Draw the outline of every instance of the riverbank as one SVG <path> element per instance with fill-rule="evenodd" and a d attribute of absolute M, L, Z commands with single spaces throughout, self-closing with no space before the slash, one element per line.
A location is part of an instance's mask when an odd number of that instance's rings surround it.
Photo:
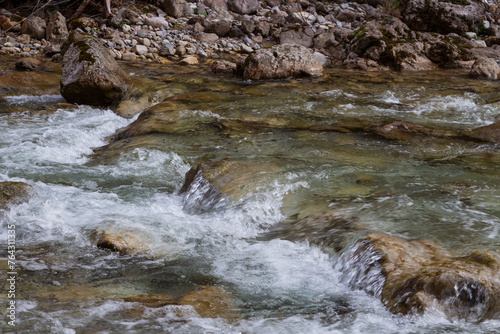
<path fill-rule="evenodd" d="M 431 1 L 429 8 L 420 9 L 418 1 L 408 0 L 394 3 L 373 1 L 368 4 L 306 1 L 294 2 L 264 1 L 207 1 L 194 3 L 179 1 L 166 1 L 159 7 L 148 3 L 124 1 L 124 6 L 114 9 L 111 17 L 83 17 L 67 22 L 62 15 L 40 13 L 40 17 L 30 16 L 21 24 L 15 23 L 22 18 L 3 9 L 0 14 L 3 30 L 0 40 L 0 53 L 26 57 L 43 56 L 57 62 L 61 60 L 62 46 L 70 31 L 78 28 L 100 38 L 112 51 L 115 58 L 120 60 L 165 63 L 182 60 L 187 65 L 210 59 L 229 59 L 234 65 L 223 73 L 237 73 L 236 64 L 242 62 L 248 54 L 270 46 L 289 43 L 302 45 L 315 52 L 315 56 L 323 65 L 370 71 L 397 70 L 431 70 L 437 68 L 472 68 L 471 75 L 496 79 L 500 71 L 496 62 L 500 57 L 500 34 L 495 6 L 484 3 L 463 1 L 458 4 L 441 1 Z"/>

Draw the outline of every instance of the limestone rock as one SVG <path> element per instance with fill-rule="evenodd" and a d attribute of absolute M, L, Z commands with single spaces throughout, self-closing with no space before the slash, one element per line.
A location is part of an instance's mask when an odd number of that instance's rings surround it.
<path fill-rule="evenodd" d="M 264 79 L 278 79 L 296 76 L 321 76 L 323 73 L 323 67 L 313 55 L 311 51 L 305 47 L 300 45 L 284 44 L 283 45 L 275 46 L 269 49 L 261 49 L 247 57 L 243 66 L 243 78 L 255 80 Z"/>
<path fill-rule="evenodd" d="M 52 43 L 61 44 L 65 42 L 68 38 L 69 34 L 66 24 L 66 19 L 60 12 L 56 11 L 50 14 L 47 26 L 46 33 L 46 39 Z"/>
<path fill-rule="evenodd" d="M 488 58 L 478 58 L 474 63 L 470 72 L 469 71 L 469 76 L 474 77 L 480 77 L 495 80 L 497 80 L 500 75 L 500 67 L 495 59 Z"/>
<path fill-rule="evenodd" d="M 126 93 L 131 83 L 129 76 L 122 70 L 107 47 L 99 40 L 90 35 L 81 33 L 75 31 L 68 39 L 68 46 L 63 58 L 63 65 L 61 79 L 61 95 L 70 102 L 75 103 L 105 106 L 117 103 Z"/>
<path fill-rule="evenodd" d="M 36 16 L 29 16 L 23 23 L 21 27 L 21 33 L 30 35 L 33 38 L 40 40 L 46 37 L 46 29 L 47 25 L 45 21 L 41 18 Z"/>

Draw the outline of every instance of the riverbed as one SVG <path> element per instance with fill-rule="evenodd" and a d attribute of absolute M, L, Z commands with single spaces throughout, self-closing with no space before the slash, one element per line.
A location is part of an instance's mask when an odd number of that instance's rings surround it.
<path fill-rule="evenodd" d="M 1 215 L 1 240 L 7 240 L 7 225 L 16 225 L 18 277 L 16 333 L 394 333 L 497 333 L 500 329 L 500 319 L 467 320 L 448 317 L 437 309 L 428 308 L 423 314 L 400 315 L 391 313 L 378 298 L 347 283 L 338 262 L 344 251 L 356 240 L 373 231 L 405 238 L 427 240 L 455 253 L 500 249 L 500 149 L 495 143 L 422 135 L 392 138 L 362 131 L 337 131 L 334 126 L 351 129 L 364 124 L 402 120 L 442 131 L 457 131 L 487 125 L 500 120 L 500 106 L 497 82 L 470 80 L 463 71 L 435 71 L 431 73 L 369 73 L 329 69 L 322 78 L 253 82 L 233 77 L 215 77 L 196 67 L 177 68 L 150 64 L 124 66 L 132 77 L 166 91 L 181 107 L 182 120 L 166 131 L 134 136 L 110 143 L 112 135 L 138 118 L 125 119 L 106 109 L 65 104 L 60 94 L 7 96 L 0 104 L 0 181 L 20 181 L 32 186 L 29 200 L 12 206 Z M 199 163 L 227 161 L 239 164 L 231 194 L 210 204 L 194 189 L 188 196 L 179 194 L 186 173 Z M 349 226 L 335 247 L 279 228 L 280 224 L 323 213 L 343 220 Z M 233 305 L 215 314 L 202 314 L 192 305 L 177 302 L 160 306 L 141 303 L 137 296 L 157 294 L 177 300 L 199 287 L 216 287 Z M 122 254 L 97 247 L 93 236 L 98 229 L 135 233 L 148 240 L 143 254 Z M 337 238 L 333 231 L 313 231 L 323 241 Z M 1 327 L 11 331 L 4 318 Z"/>

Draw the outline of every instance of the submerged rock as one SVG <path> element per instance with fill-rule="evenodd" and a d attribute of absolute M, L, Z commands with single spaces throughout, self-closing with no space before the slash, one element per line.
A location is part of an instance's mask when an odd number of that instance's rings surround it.
<path fill-rule="evenodd" d="M 9 181 L 5 182 L 0 182 L 0 209 L 6 208 L 9 204 L 13 204 L 21 202 L 27 199 L 29 195 L 29 191 L 31 187 L 29 185 L 22 182 L 14 182 Z"/>
<path fill-rule="evenodd" d="M 199 286 L 178 300 L 180 305 L 191 305 L 201 317 L 212 318 L 234 318 L 237 314 L 235 311 L 234 299 L 226 292 L 220 288 L 213 286 Z"/>
<path fill-rule="evenodd" d="M 312 51 L 301 45 L 289 44 L 282 44 L 284 45 L 275 46 L 269 49 L 261 49 L 256 52 L 249 55 L 245 61 L 243 67 L 243 78 L 252 80 L 267 79 L 281 79 L 296 76 L 321 76 L 323 73 L 323 68 L 320 62 L 314 56 Z"/>
<path fill-rule="evenodd" d="M 63 65 L 61 79 L 61 95 L 68 101 L 73 103 L 106 106 L 118 103 L 125 95 L 131 84 L 130 78 L 119 66 L 107 47 L 99 40 L 91 35 L 78 32 L 73 32 L 68 39 L 68 46 L 63 58 Z"/>
<path fill-rule="evenodd" d="M 474 321 L 497 317 L 500 313 L 500 278 L 498 274 L 500 269 L 500 262 L 497 256 L 490 252 L 477 251 L 464 256 L 450 254 L 436 244 L 420 240 L 408 240 L 379 233 L 371 233 L 365 238 L 359 240 L 342 255 L 341 266 L 344 281 L 352 287 L 365 290 L 381 298 L 382 302 L 394 313 L 422 313 L 428 308 L 437 308 L 451 318 L 463 318 Z"/>

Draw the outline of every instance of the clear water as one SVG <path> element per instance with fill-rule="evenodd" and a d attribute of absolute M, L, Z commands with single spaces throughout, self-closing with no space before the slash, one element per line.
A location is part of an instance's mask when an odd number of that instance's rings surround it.
<path fill-rule="evenodd" d="M 107 145 L 106 138 L 133 121 L 120 118 L 111 111 L 83 106 L 57 109 L 61 96 L 11 97 L 0 103 L 0 181 L 21 181 L 32 185 L 32 195 L 26 203 L 11 206 L 1 217 L 0 239 L 7 240 L 7 225 L 16 224 L 20 273 L 16 333 L 379 333 L 497 333 L 500 329 L 500 318 L 474 323 L 448 318 L 431 308 L 424 315 L 404 316 L 391 314 L 377 298 L 344 285 L 337 263 L 339 256 L 307 242 L 261 237 L 288 217 L 329 210 L 351 222 L 358 232 L 377 231 L 405 237 L 433 240 L 455 252 L 500 248 L 500 175 L 497 168 L 500 157 L 499 145 L 422 137 L 402 143 L 364 134 L 263 129 L 216 130 L 202 125 L 216 118 L 237 119 L 281 119 L 293 124 L 325 124 L 402 119 L 433 127 L 451 129 L 480 126 L 494 122 L 500 116 L 500 106 L 495 103 L 493 84 L 467 80 L 458 74 L 420 74 L 406 79 L 394 74 L 353 74 L 334 71 L 319 81 L 245 83 L 227 79 L 218 81 L 189 73 L 178 75 L 175 82 L 160 68 L 146 68 L 143 73 L 176 88 L 184 84 L 188 97 L 184 107 L 190 123 L 174 134 L 144 136 L 110 146 L 93 156 L 94 149 Z M 189 210 L 190 199 L 177 195 L 190 165 L 204 160 L 234 159 L 248 164 L 250 191 L 242 192 L 237 200 L 223 202 L 208 211 Z M 191 306 L 167 305 L 156 309 L 122 299 L 152 292 L 180 297 L 197 285 L 219 286 L 234 297 L 237 317 L 201 318 Z M 146 235 L 150 252 L 147 256 L 122 255 L 96 248 L 91 236 L 92 229 L 103 227 Z M 4 321 L 0 326 L 9 329 Z"/>

